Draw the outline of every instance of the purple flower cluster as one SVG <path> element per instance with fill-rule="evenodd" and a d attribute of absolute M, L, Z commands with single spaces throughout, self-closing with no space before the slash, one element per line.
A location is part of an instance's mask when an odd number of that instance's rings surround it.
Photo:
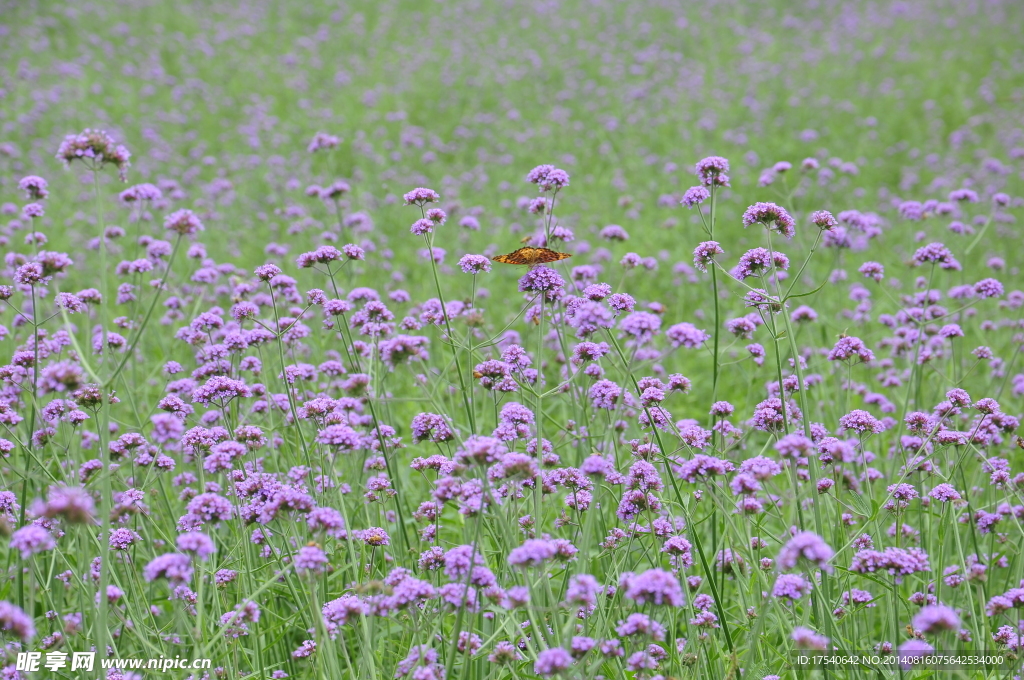
<path fill-rule="evenodd" d="M 651 569 L 639 574 L 635 574 L 631 572 L 625 573 L 620 577 L 619 584 L 624 596 L 640 605 L 644 605 L 649 602 L 655 605 L 666 605 L 676 607 L 684 606 L 684 596 L 676 575 L 661 569 Z"/>
<path fill-rule="evenodd" d="M 121 180 L 126 181 L 127 169 L 130 165 L 131 154 L 126 147 L 117 143 L 106 131 L 85 129 L 82 133 L 69 135 L 62 141 L 55 157 L 67 166 L 76 160 L 83 162 L 91 167 L 99 169 L 108 164 L 114 165 L 118 170 Z"/>
<path fill-rule="evenodd" d="M 833 569 L 830 562 L 834 555 L 834 550 L 819 536 L 811 531 L 797 532 L 782 548 L 777 557 L 779 568 L 783 570 L 791 570 L 796 568 L 801 560 L 806 560 L 821 569 L 831 573 Z"/>
<path fill-rule="evenodd" d="M 775 231 L 789 239 L 795 235 L 795 221 L 785 209 L 773 203 L 765 202 L 760 202 L 748 207 L 744 213 L 742 220 L 744 227 L 749 227 L 757 224 L 761 224 L 771 231 Z"/>
<path fill-rule="evenodd" d="M 929 570 L 930 568 L 928 555 L 919 548 L 906 548 L 888 547 L 881 551 L 866 549 L 858 551 L 852 558 L 850 570 L 857 573 L 871 573 L 881 571 L 886 571 L 891 574 L 903 576 Z"/>

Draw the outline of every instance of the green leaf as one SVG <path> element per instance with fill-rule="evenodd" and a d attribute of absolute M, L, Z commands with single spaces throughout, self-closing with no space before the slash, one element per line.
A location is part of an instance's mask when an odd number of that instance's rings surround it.
<path fill-rule="evenodd" d="M 869 498 L 859 493 L 851 492 L 843 502 L 858 514 L 868 518 L 873 517 L 874 511 L 871 502 Z"/>

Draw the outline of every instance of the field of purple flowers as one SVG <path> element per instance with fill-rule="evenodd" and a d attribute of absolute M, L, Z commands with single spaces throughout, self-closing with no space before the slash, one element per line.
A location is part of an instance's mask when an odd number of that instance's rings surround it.
<path fill-rule="evenodd" d="M 989 661 L 946 665 L 938 677 L 1019 679 L 1024 637 L 1024 440 L 1017 436 L 1024 405 L 1024 291 L 1019 220 L 1024 206 L 1024 7 L 1010 0 L 711 2 L 572 0 L 299 3 L 250 0 L 162 3 L 148 0 L 0 1 L 0 556 L 0 680 L 71 678 L 462 680 L 624 678 L 925 678 L 941 672 L 928 655 L 987 656 Z M 165 673 L 101 668 L 102 658 L 211 658 L 212 668 Z M 801 655 L 897 655 L 898 663 L 812 667 Z M 62 655 L 96 651 L 96 668 L 74 670 Z M 523 247 L 522 266 L 493 260 Z"/>

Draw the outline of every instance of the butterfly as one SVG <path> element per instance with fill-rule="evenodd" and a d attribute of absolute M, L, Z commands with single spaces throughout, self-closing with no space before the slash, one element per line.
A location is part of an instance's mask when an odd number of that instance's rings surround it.
<path fill-rule="evenodd" d="M 493 261 L 506 264 L 534 266 L 545 263 L 558 261 L 572 257 L 567 253 L 563 253 L 545 248 L 527 247 L 523 247 L 509 254 L 496 256 L 492 258 Z"/>

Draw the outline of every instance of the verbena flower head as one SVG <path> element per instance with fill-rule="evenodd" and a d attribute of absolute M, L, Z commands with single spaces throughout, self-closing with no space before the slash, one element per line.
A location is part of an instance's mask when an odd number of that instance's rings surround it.
<path fill-rule="evenodd" d="M 141 540 L 141 536 L 137 533 L 124 527 L 113 530 L 110 534 L 108 541 L 109 546 L 112 550 L 123 551 L 128 549 L 137 542 Z"/>
<path fill-rule="evenodd" d="M 827 650 L 829 643 L 829 639 L 808 628 L 800 626 L 793 629 L 791 637 L 794 642 L 797 649 L 821 650 Z"/>
<path fill-rule="evenodd" d="M 799 575 L 791 574 L 780 574 L 777 578 L 772 591 L 772 596 L 781 599 L 797 600 L 808 594 L 812 589 L 812 584 Z"/>
<path fill-rule="evenodd" d="M 766 229 L 777 232 L 790 239 L 795 235 L 795 222 L 785 209 L 773 203 L 765 202 L 759 202 L 748 207 L 744 213 L 742 219 L 744 227 L 748 227 L 758 224 L 763 225 Z"/>
<path fill-rule="evenodd" d="M 973 290 L 976 296 L 983 299 L 1001 297 L 1004 293 L 1003 284 L 996 279 L 991 278 L 987 278 L 978 282 L 973 286 Z"/>
<path fill-rule="evenodd" d="M 354 624 L 363 616 L 369 615 L 371 610 L 369 605 L 356 595 L 347 594 L 323 604 L 322 614 L 328 633 L 334 639 L 339 633 L 341 627 L 347 624 Z"/>
<path fill-rule="evenodd" d="M 864 549 L 857 552 L 852 559 L 850 570 L 856 573 L 872 573 L 878 571 L 886 571 L 891 574 L 903 576 L 919 572 L 928 571 L 930 567 L 927 553 L 918 548 L 911 548 L 905 549 L 893 547 L 889 547 L 880 552 L 873 549 Z"/>
<path fill-rule="evenodd" d="M 269 282 L 275 277 L 281 274 L 282 270 L 277 265 L 271 264 L 266 264 L 256 267 L 254 272 L 259 279 L 263 281 Z"/>
<path fill-rule="evenodd" d="M 810 219 L 813 224 L 824 230 L 829 230 L 839 225 L 838 221 L 829 211 L 821 210 L 812 213 Z"/>
<path fill-rule="evenodd" d="M 317 193 L 320 198 L 325 199 L 333 200 L 337 201 L 339 199 L 351 190 L 350 184 L 342 180 L 336 180 L 329 185 L 324 187 L 320 187 Z"/>
<path fill-rule="evenodd" d="M 619 324 L 619 329 L 637 345 L 644 345 L 651 341 L 659 331 L 661 326 L 661 318 L 657 315 L 650 312 L 638 311 L 623 317 Z"/>
<path fill-rule="evenodd" d="M 605 226 L 600 230 L 600 237 L 606 240 L 623 242 L 629 239 L 629 236 L 625 229 L 619 225 L 614 224 Z"/>
<path fill-rule="evenodd" d="M 429 203 L 440 201 L 440 195 L 436 192 L 427 188 L 417 188 L 405 194 L 403 198 L 406 205 L 416 205 L 421 207 Z"/>
<path fill-rule="evenodd" d="M 614 631 L 622 637 L 639 636 L 644 636 L 656 641 L 663 641 L 665 638 L 666 628 L 645 614 L 638 613 L 634 613 L 627 616 L 625 620 L 619 621 Z"/>
<path fill-rule="evenodd" d="M 716 255 L 723 255 L 724 251 L 718 242 L 714 241 L 707 241 L 700 244 L 694 249 L 693 256 L 694 267 L 700 271 L 706 272 L 708 267 L 713 261 Z"/>
<path fill-rule="evenodd" d="M 295 568 L 298 573 L 317 574 L 322 573 L 329 562 L 328 558 L 320 546 L 305 546 L 300 548 L 294 559 Z"/>
<path fill-rule="evenodd" d="M 723 157 L 715 156 L 710 156 L 702 159 L 696 163 L 695 171 L 703 186 L 729 186 L 729 178 L 727 174 L 730 168 L 729 161 Z"/>
<path fill-rule="evenodd" d="M 784 429 L 787 419 L 791 422 L 795 422 L 803 418 L 800 410 L 791 402 L 784 402 L 775 396 L 759 403 L 755 408 L 752 423 L 756 429 L 771 432 L 775 432 Z"/>
<path fill-rule="evenodd" d="M 509 552 L 508 561 L 510 565 L 518 567 L 528 567 L 540 565 L 556 556 L 558 547 L 550 541 L 542 539 L 529 539 L 520 546 Z"/>
<path fill-rule="evenodd" d="M 341 250 L 344 256 L 349 260 L 361 261 L 365 259 L 366 251 L 362 248 L 353 244 L 345 244 Z"/>
<path fill-rule="evenodd" d="M 865 262 L 858 268 L 858 272 L 867 278 L 870 278 L 879 283 L 884 277 L 884 267 L 882 264 L 875 262 Z"/>
<path fill-rule="evenodd" d="M 45 503 L 38 504 L 34 510 L 35 514 L 49 518 L 60 518 L 72 524 L 93 523 L 96 512 L 95 503 L 92 497 L 81 487 L 52 487 Z"/>
<path fill-rule="evenodd" d="M 307 152 L 314 153 L 321 151 L 330 150 L 335 148 L 342 142 L 339 137 L 323 132 L 317 132 L 313 137 L 307 147 Z"/>
<path fill-rule="evenodd" d="M 534 673 L 542 677 L 548 677 L 556 675 L 568 670 L 573 663 L 573 658 L 570 652 L 560 647 L 553 647 L 540 652 L 534 665 Z"/>
<path fill-rule="evenodd" d="M 954 610 L 945 605 L 938 604 L 923 607 L 914 617 L 912 623 L 914 629 L 926 634 L 933 634 L 949 630 L 957 630 L 960 626 L 960 618 Z"/>
<path fill-rule="evenodd" d="M 330 245 L 323 245 L 312 251 L 301 254 L 295 261 L 302 268 L 308 268 L 313 267 L 318 264 L 327 264 L 344 259 L 345 255 L 342 251 L 335 247 Z M 359 249 L 351 254 L 358 256 L 350 259 L 362 259 L 362 249 Z"/>
<path fill-rule="evenodd" d="M 569 185 L 569 175 L 563 170 L 559 169 L 552 165 L 545 164 L 536 167 L 527 174 L 526 180 L 531 183 L 538 185 L 539 189 L 543 192 L 552 190 L 557 191 L 564 187 Z"/>
<path fill-rule="evenodd" d="M 129 187 L 118 195 L 121 202 L 129 205 L 136 202 L 150 202 L 157 201 L 163 198 L 163 193 L 157 186 L 147 183 L 143 183 Z"/>
<path fill-rule="evenodd" d="M 896 484 L 888 486 L 889 499 L 883 504 L 883 508 L 895 513 L 899 513 L 906 509 L 910 505 L 910 501 L 918 497 L 918 492 L 912 485 L 905 483 Z"/>
<path fill-rule="evenodd" d="M 0 631 L 13 636 L 23 643 L 28 643 L 35 637 L 36 631 L 32 618 L 16 605 L 6 601 L 0 601 Z"/>
<path fill-rule="evenodd" d="M 941 243 L 932 243 L 917 250 L 912 259 L 913 264 L 917 266 L 928 264 L 937 265 L 943 269 L 960 271 L 961 267 L 960 263 L 954 258 L 951 251 Z"/>
<path fill-rule="evenodd" d="M 207 534 L 197 531 L 183 533 L 177 537 L 177 547 L 182 551 L 186 553 L 193 554 L 200 559 L 205 560 L 217 551 L 212 539 Z"/>
<path fill-rule="evenodd" d="M 834 550 L 818 535 L 809 531 L 804 531 L 796 534 L 786 543 L 778 554 L 777 562 L 781 570 L 791 570 L 796 568 L 801 560 L 805 560 L 830 573 L 834 570 L 829 561 L 834 557 Z"/>
<path fill-rule="evenodd" d="M 390 537 L 386 531 L 379 527 L 371 527 L 367 529 L 355 532 L 356 536 L 367 545 L 373 547 L 380 547 L 390 545 Z"/>
<path fill-rule="evenodd" d="M 203 230 L 204 226 L 197 215 L 190 210 L 186 209 L 182 209 L 167 215 L 164 221 L 164 227 L 168 230 L 184 236 L 191 236 Z"/>
<path fill-rule="evenodd" d="M 884 431 L 884 425 L 868 412 L 860 409 L 855 409 L 840 418 L 839 423 L 841 428 L 845 430 L 852 430 L 859 433 L 870 434 L 876 434 Z"/>
<path fill-rule="evenodd" d="M 943 503 L 954 502 L 961 500 L 961 496 L 951 484 L 946 483 L 942 483 L 937 485 L 927 494 L 932 498 Z"/>
<path fill-rule="evenodd" d="M 179 553 L 166 553 L 155 558 L 144 567 L 143 574 L 146 581 L 153 581 L 163 578 L 174 583 L 185 583 L 191 580 L 193 570 L 190 559 L 186 555 Z"/>
<path fill-rule="evenodd" d="M 46 199 L 49 194 L 48 187 L 48 183 L 44 178 L 33 175 L 29 175 L 19 180 L 18 185 L 19 190 L 23 191 L 27 199 L 35 201 Z"/>
<path fill-rule="evenodd" d="M 975 203 L 979 201 L 979 197 L 976 191 L 966 188 L 962 188 L 950 192 L 948 196 L 948 200 L 953 201 Z"/>
<path fill-rule="evenodd" d="M 490 259 L 482 255 L 468 254 L 459 259 L 459 267 L 464 273 L 473 274 L 485 273 L 491 271 L 491 263 Z"/>
<path fill-rule="evenodd" d="M 84 162 L 91 168 L 99 169 L 108 164 L 114 165 L 118 170 L 120 179 L 125 182 L 127 169 L 130 165 L 130 153 L 126 147 L 117 143 L 108 133 L 98 130 L 85 129 L 82 133 L 69 135 L 62 141 L 56 155 L 57 159 L 61 161 L 68 167 L 72 161 L 78 160 Z"/>
<path fill-rule="evenodd" d="M 17 530 L 13 533 L 9 544 L 12 549 L 19 551 L 23 560 L 28 559 L 33 555 L 51 550 L 56 547 L 56 542 L 51 533 L 41 526 L 31 524 Z"/>
<path fill-rule="evenodd" d="M 847 336 L 839 339 L 827 356 L 828 360 L 833 361 L 850 361 L 851 363 L 862 362 L 870 362 L 874 360 L 874 354 L 866 346 L 862 340 L 856 337 L 851 336 Z"/>
<path fill-rule="evenodd" d="M 686 190 L 680 203 L 687 208 L 694 208 L 710 198 L 710 191 L 703 186 L 695 186 Z"/>
<path fill-rule="evenodd" d="M 659 569 L 651 569 L 640 574 L 626 573 L 621 576 L 619 585 L 625 597 L 643 605 L 649 602 L 656 605 L 666 605 L 676 607 L 680 607 L 685 604 L 682 590 L 675 575 L 670 572 Z"/>
<path fill-rule="evenodd" d="M 413 223 L 409 230 L 413 235 L 422 236 L 433 232 L 434 222 L 426 218 L 422 218 Z"/>
<path fill-rule="evenodd" d="M 935 650 L 933 646 L 922 640 L 913 638 L 906 641 L 899 646 L 897 657 L 900 667 L 905 671 L 913 669 L 918 662 L 914 660 L 931 655 Z"/>
<path fill-rule="evenodd" d="M 557 301 L 564 295 L 565 281 L 559 273 L 553 269 L 543 266 L 539 266 L 529 269 L 520 279 L 518 288 L 520 292 L 531 294 L 542 294 L 545 300 L 551 302 Z"/>
<path fill-rule="evenodd" d="M 421 413 L 414 417 L 411 424 L 411 429 L 414 442 L 429 440 L 435 443 L 440 443 L 453 440 L 454 435 L 446 419 L 441 415 L 429 413 Z"/>
<path fill-rule="evenodd" d="M 688 322 L 683 322 L 672 326 L 666 330 L 665 335 L 673 347 L 682 347 L 692 349 L 698 348 L 711 338 L 710 334 Z"/>
<path fill-rule="evenodd" d="M 783 304 L 779 298 L 770 294 L 763 289 L 758 288 L 748 291 L 744 296 L 744 306 L 755 308 L 761 312 L 769 312 L 773 314 L 781 313 L 783 309 Z"/>
<path fill-rule="evenodd" d="M 783 271 L 789 268 L 790 262 L 786 255 L 777 251 L 772 252 L 765 248 L 760 247 L 748 251 L 741 257 L 737 266 L 732 272 L 735 277 L 742 280 L 751 277 L 759 277 L 765 275 L 773 269 Z"/>
<path fill-rule="evenodd" d="M 248 386 L 242 381 L 222 376 L 214 376 L 203 385 L 192 392 L 192 402 L 206 405 L 222 405 L 233 399 L 251 397 L 252 393 Z"/>

